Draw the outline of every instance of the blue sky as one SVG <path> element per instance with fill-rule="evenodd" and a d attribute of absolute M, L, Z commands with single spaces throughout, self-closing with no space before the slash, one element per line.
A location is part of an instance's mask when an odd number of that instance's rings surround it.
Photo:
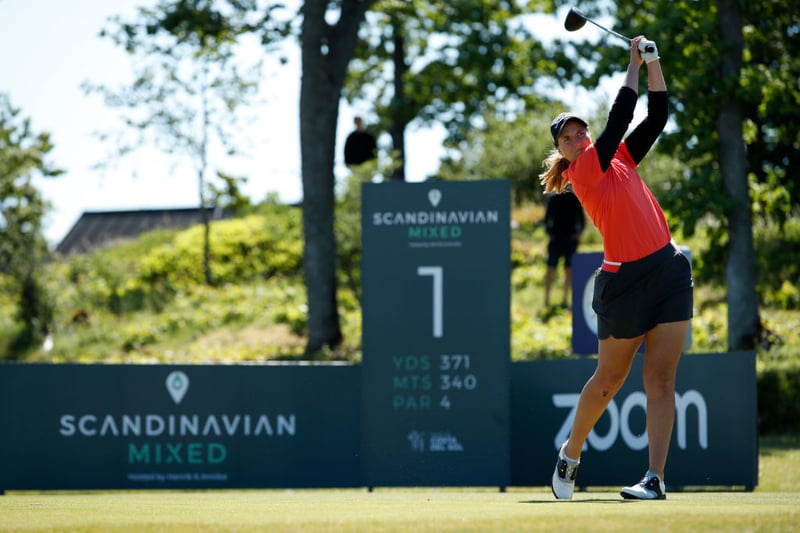
<path fill-rule="evenodd" d="M 154 4 L 153 0 L 0 0 L 0 91 L 9 94 L 12 105 L 20 109 L 23 116 L 31 119 L 33 132 L 50 131 L 55 146 L 49 161 L 66 172 L 62 176 L 36 182 L 53 208 L 46 222 L 45 235 L 53 247 L 62 239 L 84 211 L 116 210 L 161 207 L 192 207 L 198 204 L 198 188 L 195 173 L 190 167 L 153 149 L 141 150 L 101 170 L 94 167 L 113 152 L 113 146 L 101 143 L 92 133 L 119 131 L 122 127 L 115 111 L 104 106 L 99 96 L 86 96 L 80 86 L 85 81 L 117 88 L 131 78 L 131 60 L 109 40 L 97 36 L 110 17 L 118 15 L 131 21 L 138 6 Z M 290 61 L 285 67 L 267 59 L 261 97 L 264 103 L 254 110 L 259 120 L 245 133 L 252 147 L 250 157 L 224 161 L 222 168 L 231 174 L 250 176 L 244 191 L 257 202 L 273 191 L 287 203 L 301 200 L 298 110 L 300 67 L 296 44 L 286 48 Z M 408 181 L 419 181 L 437 170 L 444 133 L 441 128 L 419 129 L 411 127 L 406 135 Z M 336 177 L 347 175 L 341 152 L 355 114 L 369 116 L 369 108 L 341 104 L 337 135 Z M 550 18 L 530 17 L 538 38 L 570 35 Z M 581 93 L 573 91 L 566 96 L 576 102 L 587 101 Z M 587 26 L 580 38 L 596 36 L 600 33 Z M 288 0 L 285 4 L 296 5 L 301 0 Z"/>
<path fill-rule="evenodd" d="M 37 182 L 44 195 L 54 206 L 46 222 L 45 234 L 52 246 L 59 243 L 83 211 L 196 206 L 199 200 L 195 173 L 186 165 L 182 165 L 154 150 L 142 150 L 102 170 L 92 168 L 114 150 L 112 146 L 101 143 L 92 132 L 113 131 L 121 128 L 115 111 L 105 107 L 99 96 L 86 96 L 80 87 L 84 81 L 116 87 L 131 78 L 129 58 L 106 39 L 97 36 L 112 15 L 122 15 L 129 20 L 138 6 L 153 3 L 145 0 L 0 0 L 0 91 L 9 94 L 12 105 L 21 109 L 21 115 L 30 118 L 34 132 L 50 131 L 55 146 L 49 161 L 67 172 L 62 176 Z M 247 137 L 253 147 L 250 157 L 226 162 L 225 169 L 232 173 L 251 177 L 244 191 L 256 202 L 275 191 L 286 202 L 301 200 L 298 111 L 299 89 L 299 59 L 293 48 L 289 50 L 290 64 L 282 67 L 267 62 L 261 98 L 265 103 L 257 109 L 258 120 Z M 442 132 L 435 130 L 415 130 L 407 134 L 409 156 L 408 174 L 410 181 L 418 181 L 437 169 Z M 351 129 L 354 114 L 366 114 L 369 110 L 342 105 L 337 133 L 337 177 L 346 174 L 341 155 L 344 139 Z"/>

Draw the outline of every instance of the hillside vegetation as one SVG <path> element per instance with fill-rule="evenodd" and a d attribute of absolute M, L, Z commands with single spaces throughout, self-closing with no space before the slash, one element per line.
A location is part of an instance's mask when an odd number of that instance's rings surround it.
<path fill-rule="evenodd" d="M 359 234 L 352 230 L 357 209 L 338 217 L 349 225 L 338 229 L 340 270 L 339 306 L 345 342 L 335 351 L 305 355 L 306 296 L 302 279 L 301 211 L 297 208 L 270 203 L 248 216 L 213 223 L 211 233 L 211 268 L 214 286 L 203 284 L 201 225 L 180 231 L 155 231 L 86 255 L 52 260 L 45 269 L 48 291 L 55 304 L 55 319 L 52 328 L 52 347 L 40 347 L 24 354 L 11 354 L 6 339 L 13 338 L 16 326 L 11 295 L 0 289 L 0 359 L 33 362 L 125 363 L 221 363 L 307 359 L 361 361 L 361 321 L 358 290 Z M 800 221 L 791 219 L 783 229 L 767 226 L 756 229 L 762 321 L 769 332 L 758 352 L 760 379 L 771 384 L 768 393 L 800 405 L 800 297 L 796 257 L 800 257 Z M 513 209 L 511 338 L 513 361 L 571 357 L 571 315 L 569 309 L 543 307 L 546 237 L 542 224 L 543 207 L 532 202 Z M 725 290 L 721 285 L 720 258 L 708 258 L 702 230 L 690 239 L 675 238 L 692 250 L 696 287 L 691 353 L 727 351 Z M 580 251 L 599 251 L 603 246 L 593 227 L 583 235 Z M 551 301 L 560 303 L 562 277 L 560 271 Z"/>
<path fill-rule="evenodd" d="M 13 356 L 0 340 L 0 358 L 60 362 L 165 362 L 180 363 L 256 361 L 278 358 L 303 358 L 306 299 L 302 279 L 301 211 L 297 208 L 269 203 L 250 216 L 213 222 L 211 234 L 211 268 L 214 286 L 205 286 L 202 268 L 202 235 L 200 225 L 180 231 L 155 231 L 89 254 L 56 259 L 46 266 L 47 287 L 56 307 L 52 349 Z M 571 311 L 559 307 L 543 308 L 546 244 L 541 205 L 530 203 L 512 210 L 512 359 L 517 360 L 570 357 Z M 800 275 L 795 257 L 800 256 L 800 221 L 790 221 L 784 231 L 769 227 L 756 230 L 763 285 L 759 287 L 763 323 L 770 333 L 758 355 L 765 360 L 791 360 L 800 352 L 800 292 L 796 284 Z M 718 282 L 719 258 L 705 258 L 704 234 L 700 232 L 690 239 L 675 238 L 692 251 L 696 286 L 692 353 L 727 351 L 725 290 Z M 340 234 L 340 275 L 339 302 L 346 341 L 337 351 L 315 357 L 360 361 L 360 312 L 358 288 L 359 237 L 357 231 L 345 236 Z M 12 337 L 14 326 L 12 296 L 3 290 L 0 302 L 4 309 L 0 339 Z M 601 240 L 594 227 L 583 235 L 580 251 L 602 251 Z M 559 270 L 551 301 L 561 303 L 562 276 Z"/>

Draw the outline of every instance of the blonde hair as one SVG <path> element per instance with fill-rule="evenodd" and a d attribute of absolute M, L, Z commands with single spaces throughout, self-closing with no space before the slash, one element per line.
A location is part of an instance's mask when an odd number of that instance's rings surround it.
<path fill-rule="evenodd" d="M 559 152 L 557 148 L 553 148 L 541 164 L 545 169 L 544 173 L 539 174 L 540 183 L 544 186 L 544 194 L 554 191 L 559 193 L 567 187 L 567 183 L 562 174 L 569 166 L 570 162 Z"/>

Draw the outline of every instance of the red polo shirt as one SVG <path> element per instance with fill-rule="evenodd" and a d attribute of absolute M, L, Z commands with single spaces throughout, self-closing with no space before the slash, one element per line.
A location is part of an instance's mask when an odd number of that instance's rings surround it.
<path fill-rule="evenodd" d="M 623 141 L 615 154 L 607 171 L 602 173 L 595 145 L 591 145 L 563 172 L 563 176 L 572 183 L 573 190 L 588 214 L 598 228 L 604 240 L 604 260 L 612 262 L 628 262 L 640 259 L 666 246 L 671 241 L 671 234 L 663 211 L 655 198 L 636 170 L 637 166 Z"/>

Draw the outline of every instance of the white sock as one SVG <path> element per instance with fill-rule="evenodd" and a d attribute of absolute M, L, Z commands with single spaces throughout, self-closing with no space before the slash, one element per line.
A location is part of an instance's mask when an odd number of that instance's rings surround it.
<path fill-rule="evenodd" d="M 566 447 L 566 441 L 562 446 L 560 450 L 561 455 L 566 459 L 568 463 L 573 464 L 580 464 L 580 459 L 575 459 L 568 457 L 564 451 L 565 445 Z"/>
<path fill-rule="evenodd" d="M 648 470 L 646 474 L 646 477 L 650 478 L 651 477 L 658 477 L 662 482 L 664 481 L 663 477 L 652 471 Z"/>

